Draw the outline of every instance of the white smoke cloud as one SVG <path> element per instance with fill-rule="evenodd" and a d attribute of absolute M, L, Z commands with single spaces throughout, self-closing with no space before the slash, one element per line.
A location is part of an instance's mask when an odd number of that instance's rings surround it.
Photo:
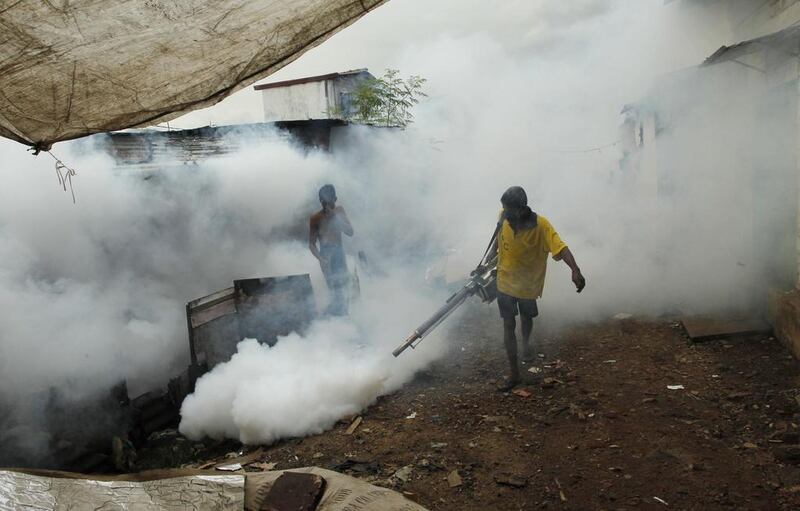
<path fill-rule="evenodd" d="M 340 419 L 357 413 L 381 395 L 395 390 L 411 378 L 416 371 L 442 354 L 444 347 L 436 335 L 426 338 L 424 348 L 395 360 L 390 352 L 409 332 L 411 328 L 437 301 L 416 293 L 395 274 L 389 279 L 364 279 L 363 298 L 353 304 L 350 319 L 330 318 L 317 320 L 303 337 L 294 333 L 279 339 L 275 346 L 262 345 L 252 338 L 238 344 L 238 351 L 229 362 L 219 365 L 199 380 L 195 392 L 184 401 L 181 411 L 182 419 L 179 431 L 190 438 L 233 438 L 249 444 L 268 443 L 281 438 L 303 436 L 324 431 Z M 407 276 L 406 282 L 414 280 L 414 276 Z"/>

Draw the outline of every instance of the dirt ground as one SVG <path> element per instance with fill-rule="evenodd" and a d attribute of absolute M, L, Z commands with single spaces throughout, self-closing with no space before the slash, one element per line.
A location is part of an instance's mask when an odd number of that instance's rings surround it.
<path fill-rule="evenodd" d="M 534 381 L 520 388 L 530 395 L 497 392 L 496 385 L 507 368 L 501 337 L 501 324 L 494 308 L 471 304 L 448 331 L 451 353 L 398 392 L 382 398 L 360 416 L 364 419 L 351 435 L 346 433 L 351 421 L 343 421 L 326 433 L 264 447 L 254 457 L 282 469 L 312 465 L 332 468 L 399 491 L 432 510 L 603 509 L 800 509 L 800 366 L 777 340 L 764 336 L 691 344 L 676 320 L 616 320 L 580 326 L 552 334 L 537 332 L 538 374 L 528 373 Z M 234 442 L 195 444 L 168 436 L 140 452 L 140 468 L 154 468 L 154 463 L 198 466 L 242 448 Z M 164 451 L 173 456 L 165 463 Z M 401 356 L 416 356 L 411 350 Z"/>

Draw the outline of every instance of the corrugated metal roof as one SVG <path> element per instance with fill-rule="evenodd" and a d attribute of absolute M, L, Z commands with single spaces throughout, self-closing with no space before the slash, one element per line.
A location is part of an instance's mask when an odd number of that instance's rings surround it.
<path fill-rule="evenodd" d="M 705 60 L 702 65 L 705 66 L 733 60 L 745 55 L 758 51 L 768 50 L 779 51 L 791 57 L 800 57 L 800 26 L 793 26 L 786 29 L 768 35 L 742 42 L 729 46 L 722 46 Z"/>
<path fill-rule="evenodd" d="M 144 130 L 133 130 L 97 135 L 92 139 L 98 148 L 108 153 L 115 161 L 117 165 L 128 169 L 149 172 L 157 171 L 169 165 L 178 166 L 198 163 L 208 159 L 227 155 L 241 150 L 244 146 L 275 137 L 286 140 L 294 139 L 302 145 L 313 146 L 313 140 L 298 137 L 303 130 L 323 129 L 347 124 L 339 120 L 318 120 L 316 121 L 292 121 L 268 123 L 259 123 L 165 131 L 148 129 Z"/>
<path fill-rule="evenodd" d="M 254 86 L 254 90 L 261 90 L 295 85 L 320 81 L 332 80 L 341 77 L 364 73 L 368 73 L 368 69 L 365 68 L 359 69 L 314 76 L 263 84 Z"/>

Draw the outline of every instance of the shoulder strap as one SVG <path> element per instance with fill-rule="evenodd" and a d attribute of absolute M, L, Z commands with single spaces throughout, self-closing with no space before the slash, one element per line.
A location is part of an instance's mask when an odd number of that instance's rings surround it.
<path fill-rule="evenodd" d="M 498 236 L 505 218 L 504 214 L 501 214 L 491 238 L 482 258 L 480 262 L 478 266 L 483 265 L 488 255 L 490 250 Z"/>

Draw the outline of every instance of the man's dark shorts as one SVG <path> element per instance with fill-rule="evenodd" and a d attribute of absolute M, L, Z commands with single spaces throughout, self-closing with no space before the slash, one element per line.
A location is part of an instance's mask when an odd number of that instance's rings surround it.
<path fill-rule="evenodd" d="M 536 299 L 522 299 L 511 296 L 498 291 L 497 296 L 497 301 L 501 317 L 506 318 L 514 318 L 519 314 L 533 318 L 538 316 L 538 309 Z"/>

